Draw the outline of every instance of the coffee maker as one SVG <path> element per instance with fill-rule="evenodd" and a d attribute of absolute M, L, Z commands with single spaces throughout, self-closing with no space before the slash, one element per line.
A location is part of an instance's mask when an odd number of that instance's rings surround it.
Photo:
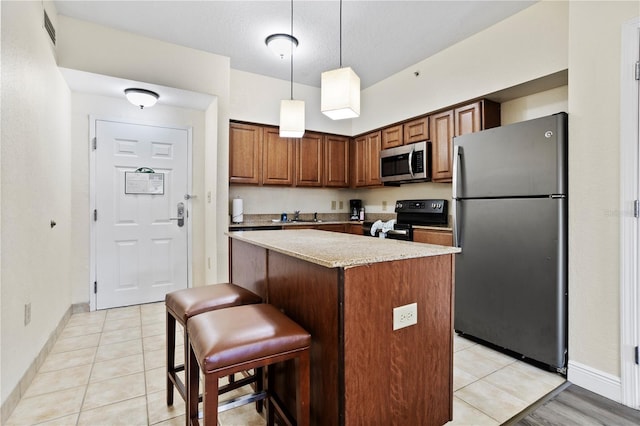
<path fill-rule="evenodd" d="M 350 201 L 350 220 L 359 220 L 360 218 L 360 210 L 362 207 L 362 200 L 358 199 L 353 199 L 351 200 Z"/>

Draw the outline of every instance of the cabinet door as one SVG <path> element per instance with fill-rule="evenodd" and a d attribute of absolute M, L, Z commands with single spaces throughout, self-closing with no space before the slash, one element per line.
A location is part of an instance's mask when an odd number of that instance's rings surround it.
<path fill-rule="evenodd" d="M 453 244 L 452 232 L 446 231 L 434 231 L 423 229 L 414 229 L 413 234 L 414 242 L 426 243 L 447 246 L 452 246 Z"/>
<path fill-rule="evenodd" d="M 366 174 L 366 169 L 365 165 L 367 153 L 367 138 L 365 135 L 354 140 L 352 144 L 352 154 L 351 171 L 352 177 L 351 182 L 354 187 L 361 187 L 367 185 Z"/>
<path fill-rule="evenodd" d="M 482 107 L 481 102 L 478 102 L 462 107 L 454 109 L 455 121 L 455 136 L 459 136 L 475 132 L 482 130 Z"/>
<path fill-rule="evenodd" d="M 394 147 L 403 145 L 403 125 L 397 125 L 390 127 L 386 128 L 381 131 L 382 140 L 381 143 L 381 149 L 386 149 Z"/>
<path fill-rule="evenodd" d="M 358 235 L 363 235 L 362 225 L 360 224 L 351 224 L 347 225 L 347 232 L 351 234 Z"/>
<path fill-rule="evenodd" d="M 367 140 L 367 150 L 368 152 L 366 164 L 367 168 L 367 186 L 372 186 L 381 185 L 382 183 L 380 175 L 380 161 L 381 139 L 381 132 L 375 132 L 368 135 Z"/>
<path fill-rule="evenodd" d="M 276 185 L 293 185 L 294 179 L 293 171 L 294 163 L 294 140 L 289 138 L 280 138 L 278 128 L 264 128 L 263 169 L 263 184 Z"/>
<path fill-rule="evenodd" d="M 430 139 L 429 138 L 429 122 L 428 117 L 424 117 L 406 123 L 403 125 L 404 135 L 404 144 L 414 143 Z"/>
<path fill-rule="evenodd" d="M 327 187 L 349 187 L 349 138 L 343 136 L 325 135 L 324 142 L 324 164 L 323 185 Z"/>
<path fill-rule="evenodd" d="M 262 184 L 262 160 L 263 138 L 263 130 L 261 126 L 250 125 L 235 123 L 231 123 L 230 128 L 229 141 L 230 145 L 229 150 L 229 183 L 254 184 Z"/>
<path fill-rule="evenodd" d="M 452 140 L 454 133 L 454 110 L 449 110 L 430 116 L 430 130 L 432 145 L 432 180 L 435 182 L 447 182 L 451 181 L 452 175 Z"/>
<path fill-rule="evenodd" d="M 306 132 L 302 138 L 295 140 L 296 148 L 295 152 L 296 160 L 296 186 L 317 187 L 322 186 L 323 170 L 323 135 L 318 133 Z"/>

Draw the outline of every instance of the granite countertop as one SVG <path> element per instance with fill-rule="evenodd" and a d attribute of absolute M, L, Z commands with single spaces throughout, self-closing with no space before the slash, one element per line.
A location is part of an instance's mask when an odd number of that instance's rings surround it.
<path fill-rule="evenodd" d="M 333 232 L 308 229 L 294 231 L 278 230 L 236 231 L 227 233 L 229 237 L 326 267 L 332 268 L 341 267 L 345 268 L 375 263 L 397 260 L 452 254 L 461 252 L 460 248 L 369 237 Z"/>
<path fill-rule="evenodd" d="M 310 220 L 296 221 L 289 221 L 283 222 L 279 220 L 252 220 L 248 221 L 244 221 L 240 223 L 229 223 L 229 230 L 240 229 L 246 227 L 252 227 L 256 228 L 260 227 L 283 226 L 289 227 L 290 226 L 316 225 L 337 224 L 362 224 L 362 221 L 336 220 L 319 220 L 315 222 Z"/>

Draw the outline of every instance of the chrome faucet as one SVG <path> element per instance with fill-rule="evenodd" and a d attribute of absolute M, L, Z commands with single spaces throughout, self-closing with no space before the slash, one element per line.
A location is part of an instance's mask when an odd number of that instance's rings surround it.
<path fill-rule="evenodd" d="M 294 219 L 292 220 L 297 221 L 299 220 L 299 216 L 300 212 L 299 210 L 295 210 L 294 213 Z"/>
<path fill-rule="evenodd" d="M 314 212 L 313 219 L 314 222 L 317 222 L 318 218 L 317 220 L 317 212 Z"/>

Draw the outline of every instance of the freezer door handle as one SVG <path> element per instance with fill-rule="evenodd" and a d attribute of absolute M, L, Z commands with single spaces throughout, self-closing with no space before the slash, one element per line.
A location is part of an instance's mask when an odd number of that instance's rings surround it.
<path fill-rule="evenodd" d="M 452 214 L 453 224 L 452 228 L 453 244 L 455 247 L 459 247 L 458 230 L 457 205 L 457 192 L 459 165 L 459 161 L 462 151 L 460 146 L 456 145 L 454 148 L 453 162 L 452 175 Z"/>

